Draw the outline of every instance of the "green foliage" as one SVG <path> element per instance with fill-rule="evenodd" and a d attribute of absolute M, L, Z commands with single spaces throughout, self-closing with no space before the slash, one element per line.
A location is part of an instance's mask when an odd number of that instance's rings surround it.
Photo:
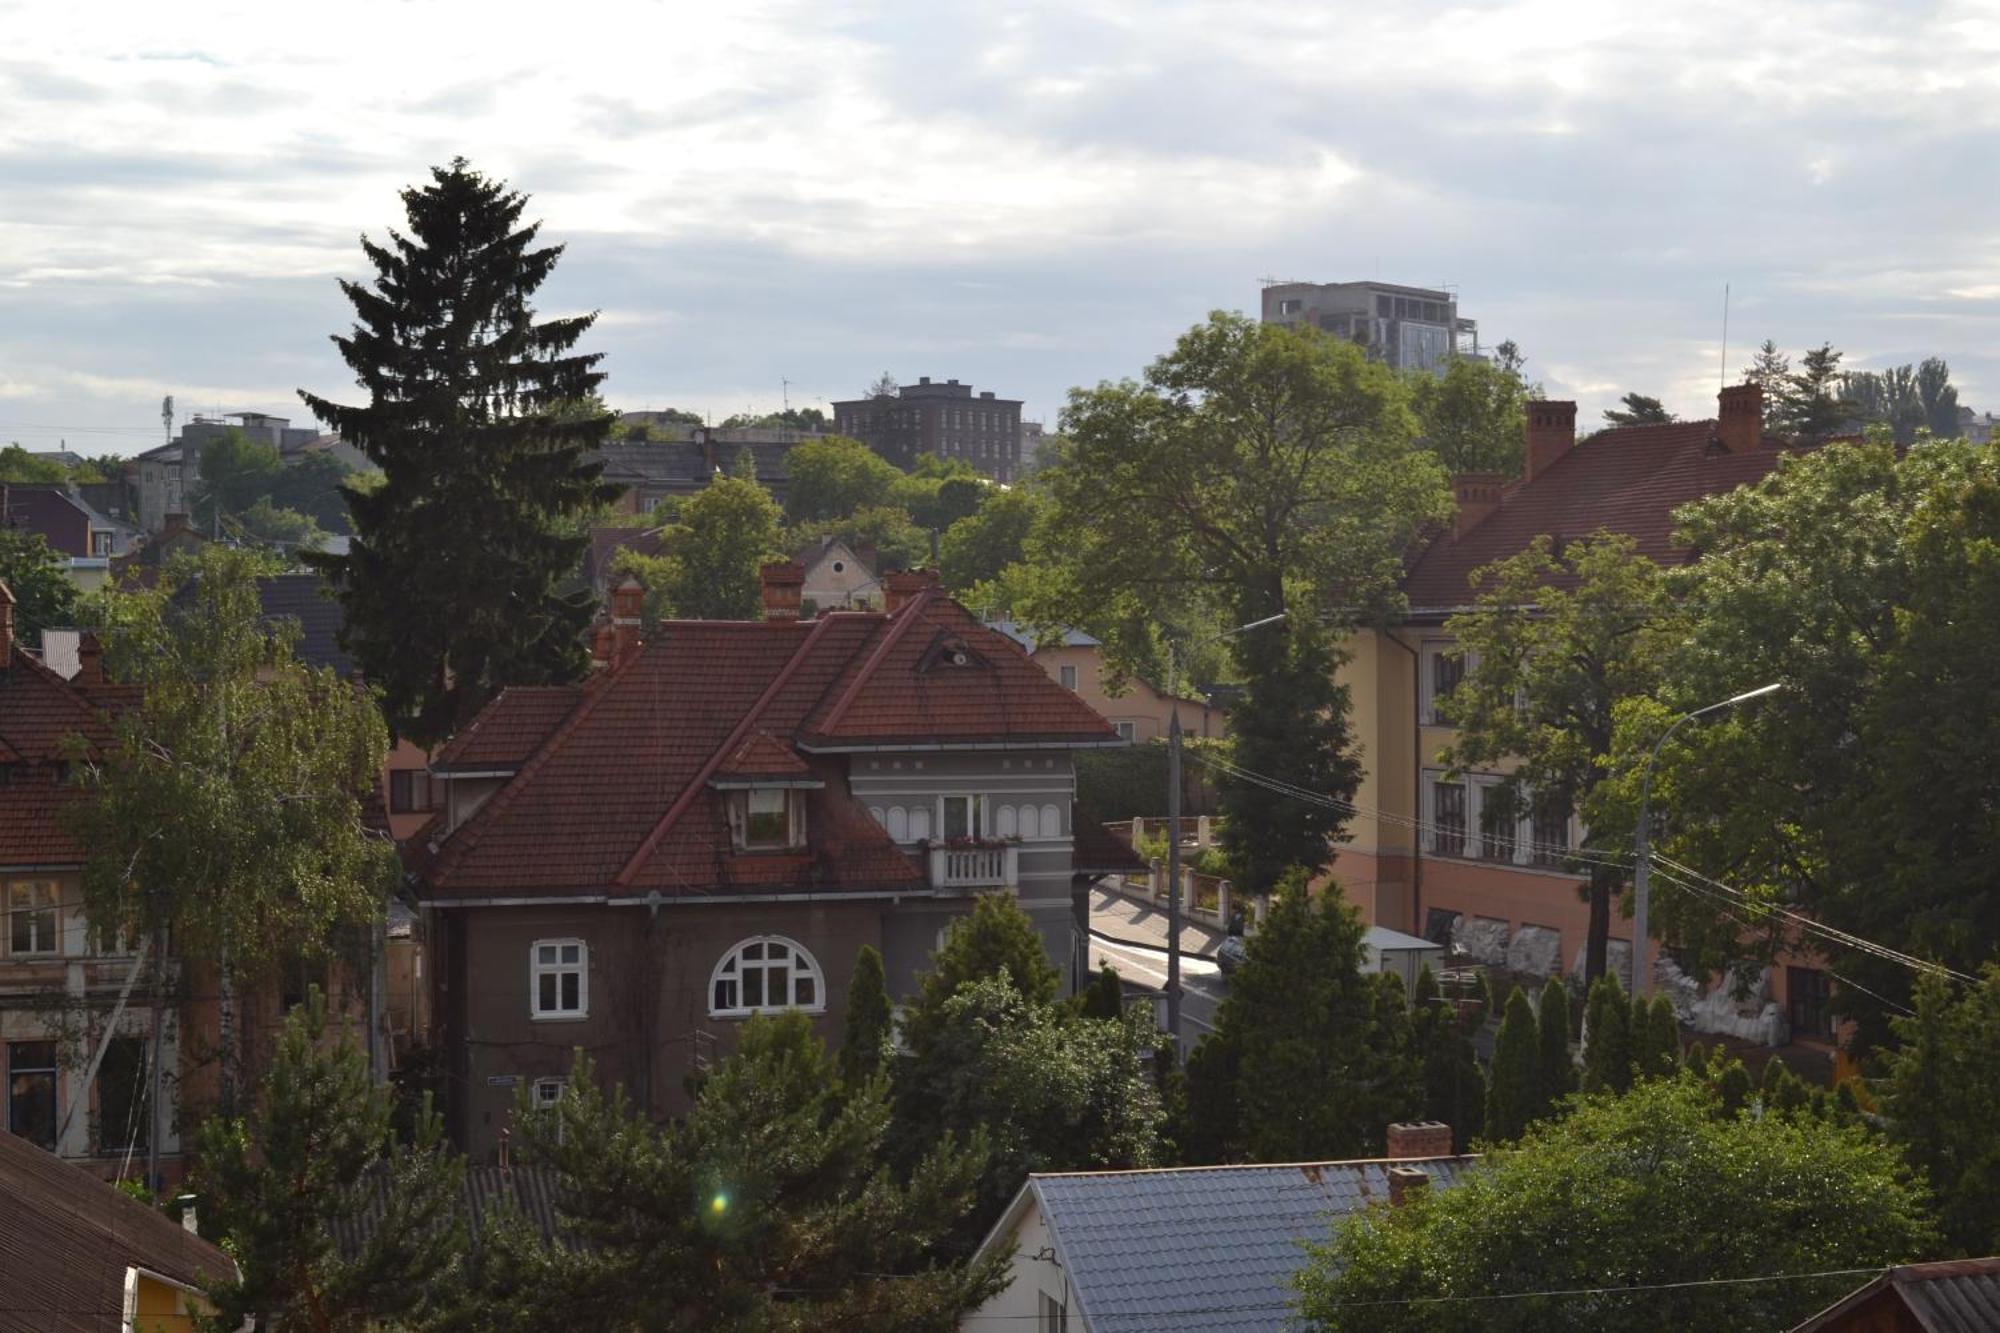
<path fill-rule="evenodd" d="M 1586 850 L 1625 852 L 1635 819 L 1617 785 L 1608 783 L 1621 707 L 1660 688 L 1670 654 L 1682 641 L 1684 624 L 1665 573 L 1625 535 L 1603 534 L 1569 543 L 1559 554 L 1548 536 L 1539 537 L 1525 550 L 1475 573 L 1476 609 L 1451 618 L 1447 627 L 1470 666 L 1443 708 L 1459 731 L 1443 758 L 1456 769 L 1479 768 L 1515 756 L 1521 761 L 1498 790 L 1503 817 L 1515 811 L 1574 811 L 1583 817 Z M 1619 878 L 1601 857 L 1589 862 L 1589 924 L 1584 975 L 1587 984 L 1605 973 L 1612 895 Z"/>
<path fill-rule="evenodd" d="M 862 508 L 885 505 L 903 473 L 860 441 L 845 436 L 830 436 L 797 444 L 786 453 L 788 476 L 784 519 L 791 524 L 843 519 Z"/>
<path fill-rule="evenodd" d="M 786 538 L 794 550 L 828 538 L 839 539 L 854 548 L 872 545 L 875 550 L 875 571 L 879 575 L 888 571 L 924 567 L 929 563 L 929 534 L 912 522 L 906 511 L 893 505 L 864 505 L 844 517 L 797 524 L 787 529 Z"/>
<path fill-rule="evenodd" d="M 298 511 L 274 506 L 269 496 L 259 498 L 235 520 L 224 522 L 225 529 L 232 529 L 253 540 L 285 547 L 315 547 L 324 544 L 325 534 L 311 517 Z"/>
<path fill-rule="evenodd" d="M 1527 395 L 1518 372 L 1491 362 L 1454 357 L 1447 361 L 1442 374 L 1416 371 L 1407 375 L 1412 406 L 1423 445 L 1436 454 L 1449 474 L 1491 473 L 1515 476 L 1521 474 Z"/>
<path fill-rule="evenodd" d="M 367 405 L 349 408 L 303 392 L 306 404 L 384 472 L 387 481 L 373 493 L 346 492 L 356 539 L 347 555 L 312 557 L 339 591 L 345 618 L 344 643 L 380 690 L 393 728 L 421 744 L 432 744 L 464 726 L 502 686 L 566 682 L 586 669 L 582 633 L 594 609 L 587 590 L 567 587 L 587 546 L 582 519 L 616 493 L 598 480 L 602 464 L 585 458 L 606 438 L 613 418 L 593 402 L 599 355 L 572 353 L 595 314 L 536 322 L 531 298 L 555 267 L 561 246 L 535 247 L 540 224 L 519 224 L 527 199 L 457 160 L 402 196 L 409 231 L 362 247 L 375 272 L 374 284 L 342 283 L 358 317 L 351 334 L 333 339 L 369 394 Z"/>
<path fill-rule="evenodd" d="M 891 1115 L 884 1081 L 844 1084 L 805 1014 L 746 1020 L 733 1053 L 708 1079 L 685 1122 L 655 1127 L 617 1095 L 605 1098 L 582 1057 L 554 1114 L 537 1113 L 523 1096 L 514 1117 L 528 1156 L 556 1170 L 568 1247 L 518 1247 L 509 1265 L 485 1265 L 488 1282 L 468 1312 L 471 1327 L 815 1330 L 831 1328 L 941 1328 L 997 1290 L 1003 1279 L 1001 1263 L 978 1267 L 931 1259 L 932 1248 L 967 1216 L 985 1154 L 948 1138 L 901 1175 L 884 1165 L 891 1146 Z"/>
<path fill-rule="evenodd" d="M 1374 975 L 1361 972 L 1364 926 L 1337 886 L 1330 883 L 1309 897 L 1297 872 L 1283 883 L 1264 924 L 1246 943 L 1245 957 L 1218 1012 L 1215 1032 L 1203 1038 L 1188 1065 L 1189 1127 L 1181 1137 L 1184 1149 L 1224 1160 L 1285 1161 L 1338 1159 L 1381 1151 L 1386 1124 L 1409 1119 L 1424 1102 L 1427 1081 L 1399 983 L 1392 991 Z"/>
<path fill-rule="evenodd" d="M 1842 354 L 1826 343 L 1805 353 L 1796 369 L 1783 377 L 1778 387 L 1775 427 L 1805 445 L 1821 444 L 1843 429 L 1855 414 L 1856 404 L 1847 394 L 1846 380 L 1838 369 Z"/>
<path fill-rule="evenodd" d="M 1484 1124 L 1487 1083 L 1468 1031 L 1469 1020 L 1462 1018 L 1456 1006 L 1442 998 L 1434 975 L 1427 964 L 1421 968 L 1413 995 L 1413 1043 L 1422 1063 L 1423 1097 L 1421 1119 L 1445 1123 L 1453 1129 L 1455 1150 L 1465 1152 Z"/>
<path fill-rule="evenodd" d="M 1621 397 L 1622 409 L 1606 409 L 1603 414 L 1606 421 L 1615 426 L 1666 424 L 1676 420 L 1675 416 L 1665 408 L 1659 399 L 1635 392 L 1629 392 Z"/>
<path fill-rule="evenodd" d="M 218 508 L 225 515 L 242 515 L 257 499 L 268 497 L 284 465 L 277 448 L 248 438 L 239 430 L 233 428 L 201 445 L 197 485 L 193 488 L 192 519 L 204 532 L 215 529 Z"/>
<path fill-rule="evenodd" d="M 1669 1077 L 1680 1065 L 1679 1026 L 1672 1003 L 1665 995 L 1656 993 L 1649 1001 L 1637 996 L 1633 997 L 1628 1027 L 1635 1078 Z"/>
<path fill-rule="evenodd" d="M 0 482 L 24 484 L 36 484 L 61 483 L 70 480 L 69 469 L 59 460 L 37 458 L 17 443 L 11 443 L 0 449 Z"/>
<path fill-rule="evenodd" d="M 986 480 L 964 459 L 939 459 L 936 455 L 925 454 L 918 457 L 909 474 L 898 477 L 891 487 L 889 502 L 907 511 L 918 528 L 942 532 L 977 512 L 989 496 L 1003 493 Z"/>
<path fill-rule="evenodd" d="M 1665 702 L 1623 718 L 1621 749 L 1631 757 L 1653 742 L 1672 714 L 1771 680 L 1785 683 L 1784 692 L 1686 729 L 1662 753 L 1654 784 L 1655 808 L 1675 811 L 1661 850 L 1732 885 L 1746 900 L 1725 917 L 1704 897 L 1670 892 L 1655 895 L 1656 921 L 1691 967 L 1713 970 L 1744 956 L 1767 959 L 1787 940 L 1773 905 L 1801 910 L 1839 929 L 1972 973 L 1990 958 L 2000 931 L 2000 884 L 1989 871 L 2000 850 L 2000 828 L 1990 818 L 1993 755 L 2000 743 L 2000 510 L 2000 458 L 1988 447 L 1953 441 L 1923 444 L 1899 456 L 1889 444 L 1833 445 L 1785 462 L 1764 482 L 1694 505 L 1680 514 L 1685 541 L 1704 555 L 1685 575 L 1691 622 L 1673 659 Z M 1858 1021 L 1857 1052 L 1883 1039 L 1891 1006 L 1906 1006 L 1913 978 L 1907 969 L 1866 954 L 1841 954 L 1835 1004 Z"/>
<path fill-rule="evenodd" d="M 888 991 L 882 955 L 873 945 L 864 945 L 858 952 L 854 973 L 848 989 L 844 1035 L 838 1060 L 841 1077 L 848 1086 L 857 1086 L 878 1074 L 889 1056 L 893 1025 L 893 1004 Z"/>
<path fill-rule="evenodd" d="M 961 987 L 1005 973 L 1030 1007 L 1052 1004 L 1060 988 L 1061 975 L 1049 959 L 1047 947 L 1034 923 L 1011 893 L 994 893 L 977 898 L 970 913 L 953 921 L 932 960 L 931 969 L 919 976 L 919 991 L 906 1012 L 906 1038 L 913 1049 L 922 1045 L 942 1017 L 945 1004 Z"/>
<path fill-rule="evenodd" d="M 1090 984 L 1078 996 L 1078 1011 L 1081 1017 L 1099 1019 L 1116 1019 L 1122 1017 L 1125 1009 L 1123 984 L 1117 971 L 1106 962 L 1094 976 Z"/>
<path fill-rule="evenodd" d="M 1536 1017 L 1524 991 L 1518 985 L 1511 990 L 1496 1039 L 1486 1110 L 1486 1139 L 1497 1142 L 1509 1142 L 1519 1138 L 1545 1108 L 1543 1077 L 1538 1067 L 1539 1045 Z"/>
<path fill-rule="evenodd" d="M 83 763 L 81 773 L 89 795 L 67 817 L 69 830 L 86 849 L 85 903 L 97 931 L 125 930 L 138 939 L 166 928 L 182 958 L 253 963 L 273 958 L 280 948 L 319 949 L 336 927 L 375 918 L 401 872 L 391 844 L 365 826 L 362 806 L 375 790 L 386 751 L 385 727 L 371 699 L 332 670 L 305 667 L 292 656 L 293 627 L 264 622 L 256 580 L 272 568 L 255 554 L 210 544 L 169 560 L 154 588 L 101 593 L 90 611 L 103 639 L 109 675 L 142 688 L 142 702 L 120 715 L 112 749 Z"/>
<path fill-rule="evenodd" d="M 1584 1092 L 1609 1091 L 1622 1094 L 1632 1086 L 1633 1059 L 1630 1005 L 1616 975 L 1607 973 L 1591 986 L 1586 1005 L 1584 1040 L 1584 1064 L 1581 1085 Z"/>
<path fill-rule="evenodd" d="M 1079 804 L 1105 821 L 1162 817 L 1167 806 L 1168 780 L 1167 741 L 1155 738 L 1126 747 L 1077 752 L 1073 758 Z M 1202 762 L 1205 757 L 1227 758 L 1234 752 L 1228 741 L 1203 738 L 1183 738 L 1183 815 L 1211 814 L 1216 811 L 1215 797 Z"/>
<path fill-rule="evenodd" d="M 325 999 L 315 986 L 306 1004 L 292 1011 L 281 1029 L 257 1113 L 249 1120 L 215 1117 L 202 1126 L 197 1186 L 204 1222 L 217 1229 L 242 1276 L 207 1288 L 216 1312 L 205 1324 L 219 1333 L 254 1319 L 258 1328 L 278 1330 L 361 1330 L 431 1325 L 459 1279 L 466 1242 L 457 1214 L 464 1167 L 443 1142 L 441 1119 L 424 1107 L 413 1142 L 399 1142 L 392 1131 L 393 1092 L 372 1081 L 366 1058 L 344 1030 L 330 1040 Z M 335 1237 L 365 1221 L 366 1244 L 344 1257 Z"/>
<path fill-rule="evenodd" d="M 78 595 L 75 584 L 68 578 L 63 559 L 50 550 L 42 534 L 15 527 L 0 525 L 0 580 L 4 580 L 15 601 L 15 625 L 17 637 L 25 644 L 38 644 L 43 629 L 76 624 Z"/>
<path fill-rule="evenodd" d="M 1913 1015 L 1892 1021 L 1899 1046 L 1888 1053 L 1884 1103 L 1889 1135 L 1928 1178 L 1939 1197 L 1944 1235 L 1954 1251 L 1972 1257 L 2000 1252 L 2000 1127 L 1992 1109 L 2000 1103 L 2000 966 L 1988 964 L 1978 985 L 1956 995 L 1950 981 L 1933 973 L 1915 987 Z"/>
<path fill-rule="evenodd" d="M 948 589 L 963 590 L 979 582 L 996 579 L 1007 566 L 1023 559 L 1025 541 L 1044 505 L 1035 492 L 1020 487 L 993 493 L 977 510 L 949 526 L 941 540 L 940 579 Z"/>
<path fill-rule="evenodd" d="M 1858 1284 L 1852 1277 L 1731 1283 L 1725 1280 L 1877 1267 L 1928 1255 L 1935 1233 L 1921 1189 L 1891 1147 L 1857 1127 L 1816 1120 L 1761 1119 L 1727 1112 L 1713 1090 L 1689 1075 L 1644 1083 L 1625 1097 L 1588 1097 L 1570 1116 L 1533 1126 L 1518 1147 L 1496 1153 L 1452 1189 L 1429 1191 L 1399 1208 L 1381 1206 L 1346 1222 L 1327 1244 L 1315 1246 L 1297 1281 L 1307 1327 L 1375 1333 L 1428 1333 L 1651 1329 L 1773 1329 L 1789 1327 Z"/>
<path fill-rule="evenodd" d="M 780 511 L 766 490 L 753 479 L 718 474 L 701 491 L 677 502 L 673 521 L 663 530 L 661 563 L 667 566 L 661 597 L 678 618 L 757 620 L 762 614 L 760 570 L 763 563 L 778 557 Z"/>
<path fill-rule="evenodd" d="M 1538 1116 L 1550 1113 L 1561 1100 L 1575 1089 L 1577 1075 L 1569 1039 L 1571 1028 L 1571 1009 L 1568 989 L 1558 977 L 1551 977 L 1543 987 L 1537 1014 L 1537 1069 L 1539 1081 Z"/>
<path fill-rule="evenodd" d="M 1758 385 L 1762 391 L 1764 429 L 1768 432 L 1775 432 L 1780 426 L 1784 409 L 1783 395 L 1791 373 L 1790 358 L 1778 348 L 1773 340 L 1766 339 L 1754 355 L 1752 364 L 1743 371 L 1744 383 Z"/>

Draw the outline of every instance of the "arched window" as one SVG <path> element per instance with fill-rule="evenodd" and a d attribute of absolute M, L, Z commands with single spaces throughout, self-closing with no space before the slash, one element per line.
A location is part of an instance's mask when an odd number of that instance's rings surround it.
<path fill-rule="evenodd" d="M 1041 837 L 1049 838 L 1062 836 L 1063 830 L 1060 810 L 1054 804 L 1046 804 L 1041 807 L 1040 824 Z"/>
<path fill-rule="evenodd" d="M 825 1010 L 825 986 L 822 972 L 813 957 L 795 941 L 779 936 L 756 936 L 741 942 L 721 958 L 711 977 L 710 1012 L 712 1017 L 741 1017 L 753 1013 L 795 1009 L 815 1013 Z"/>
<path fill-rule="evenodd" d="M 892 840 L 900 843 L 907 840 L 909 836 L 907 816 L 905 809 L 900 806 L 893 806 L 888 809 L 886 827 L 888 834 Z"/>
<path fill-rule="evenodd" d="M 1018 831 L 1020 838 L 1031 839 L 1039 836 L 1039 828 L 1037 807 L 1030 805 L 1023 805 L 1020 810 Z"/>
<path fill-rule="evenodd" d="M 1008 838 L 1017 836 L 1018 830 L 1015 806 L 1002 804 L 995 809 L 994 830 L 997 837 Z M 1033 807 L 1028 808 L 1031 812 Z"/>

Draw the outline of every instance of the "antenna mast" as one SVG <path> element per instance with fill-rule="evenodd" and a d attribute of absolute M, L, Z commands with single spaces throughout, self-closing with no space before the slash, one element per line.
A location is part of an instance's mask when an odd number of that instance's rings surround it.
<path fill-rule="evenodd" d="M 170 443 L 173 437 L 174 401 L 173 397 L 170 393 L 164 397 L 162 401 L 161 413 L 166 441 Z"/>

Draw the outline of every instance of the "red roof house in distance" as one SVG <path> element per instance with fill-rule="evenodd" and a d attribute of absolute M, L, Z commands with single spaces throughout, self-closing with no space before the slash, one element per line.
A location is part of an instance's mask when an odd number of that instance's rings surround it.
<path fill-rule="evenodd" d="M 1574 970 L 1585 943 L 1587 913 L 1559 849 L 1573 846 L 1580 829 L 1560 810 L 1490 828 L 1485 809 L 1502 779 L 1498 772 L 1449 773 L 1436 757 L 1454 738 L 1437 711 L 1464 671 L 1444 624 L 1476 600 L 1475 571 L 1524 550 L 1538 537 L 1575 541 L 1603 532 L 1627 534 L 1652 559 L 1670 565 L 1694 558 L 1673 542 L 1674 512 L 1690 502 L 1762 480 L 1787 452 L 1762 436 L 1762 393 L 1755 384 L 1723 388 L 1716 419 L 1609 429 L 1577 442 L 1574 402 L 1530 402 L 1521 479 L 1469 474 L 1456 479 L 1457 520 L 1411 560 L 1403 585 L 1410 609 L 1401 622 L 1356 634 L 1343 676 L 1352 688 L 1355 729 L 1369 768 L 1358 795 L 1352 842 L 1340 849 L 1335 871 L 1371 922 L 1460 945 L 1482 962 L 1540 976 Z M 1610 966 L 1630 976 L 1630 923 L 1614 914 Z M 1744 1018 L 1744 1035 L 1773 1022 L 1767 994 Z"/>
<path fill-rule="evenodd" d="M 491 1149 L 520 1084 L 553 1099 L 579 1045 L 590 1048 L 600 1072 L 657 1113 L 680 1105 L 684 1075 L 727 1050 L 738 1022 L 752 1013 L 802 1009 L 837 1040 L 855 954 L 864 943 L 882 950 L 893 987 L 908 988 L 947 924 L 983 892 L 1015 893 L 1065 968 L 1082 954 L 1076 916 L 1092 866 L 1075 863 L 1072 752 L 1124 743 L 1104 720 L 918 573 L 890 577 L 886 610 L 797 619 L 800 568 L 787 564 L 767 568 L 765 621 L 668 621 L 640 641 L 637 585 L 615 588 L 596 673 L 582 686 L 507 690 L 437 756 L 432 771 L 444 794 L 441 835 L 421 875 L 437 1009 L 455 1068 L 450 1124 L 469 1151 Z"/>

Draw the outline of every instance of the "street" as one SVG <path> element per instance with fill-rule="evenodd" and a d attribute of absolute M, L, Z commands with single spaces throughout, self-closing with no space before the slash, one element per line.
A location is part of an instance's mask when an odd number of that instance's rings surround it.
<path fill-rule="evenodd" d="M 1163 991 L 1166 981 L 1168 931 L 1164 912 L 1151 905 L 1100 887 L 1092 890 L 1090 963 L 1093 970 L 1109 963 L 1125 981 Z M 1224 934 L 1204 925 L 1184 923 L 1181 933 L 1182 949 L 1183 1017 L 1190 1044 L 1213 1028 L 1215 1012 L 1224 991 L 1224 983 L 1212 956 Z"/>

